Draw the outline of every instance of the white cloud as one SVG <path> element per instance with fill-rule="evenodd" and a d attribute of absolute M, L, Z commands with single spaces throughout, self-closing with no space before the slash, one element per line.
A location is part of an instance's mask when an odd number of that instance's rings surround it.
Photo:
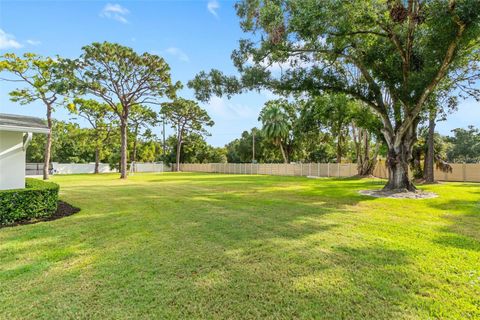
<path fill-rule="evenodd" d="M 1 29 L 0 30 L 0 49 L 17 49 L 22 47 L 22 45 L 18 42 L 16 41 L 14 36 L 10 34 L 7 33 Z"/>
<path fill-rule="evenodd" d="M 207 4 L 207 7 L 208 11 L 216 17 L 218 17 L 217 9 L 221 8 L 217 0 L 209 0 Z"/>
<path fill-rule="evenodd" d="M 102 10 L 100 14 L 101 17 L 112 19 L 126 24 L 128 21 L 125 16 L 129 14 L 131 12 L 126 8 L 124 7 L 119 4 L 114 4 L 108 3 Z"/>
<path fill-rule="evenodd" d="M 27 43 L 33 46 L 36 46 L 41 44 L 41 41 L 29 39 L 25 41 L 27 42 Z"/>
<path fill-rule="evenodd" d="M 188 55 L 180 49 L 175 47 L 170 47 L 166 49 L 165 52 L 177 58 L 181 61 L 188 62 L 190 61 Z"/>
<path fill-rule="evenodd" d="M 234 104 L 223 98 L 217 97 L 215 96 L 210 99 L 209 103 L 204 106 L 208 112 L 215 116 L 230 120 L 246 119 L 247 118 L 256 117 L 257 111 L 250 107 L 244 105 L 238 104 Z"/>

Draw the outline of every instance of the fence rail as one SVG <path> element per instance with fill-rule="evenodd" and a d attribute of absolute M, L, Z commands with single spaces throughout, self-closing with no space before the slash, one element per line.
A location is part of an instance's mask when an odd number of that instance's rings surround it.
<path fill-rule="evenodd" d="M 54 162 L 50 164 L 50 172 L 55 175 L 56 174 L 77 174 L 94 173 L 95 169 L 95 163 L 58 163 Z M 163 163 L 142 163 L 136 162 L 131 165 L 131 172 L 164 172 L 164 167 Z M 27 163 L 25 169 L 26 175 L 41 175 L 43 172 L 43 163 Z M 104 173 L 117 172 L 118 170 L 111 168 L 109 164 L 105 163 L 99 163 L 99 173 Z"/>
<path fill-rule="evenodd" d="M 95 163 L 60 163 L 52 162 L 53 169 L 52 174 L 75 174 L 90 173 L 94 173 L 95 169 Z M 101 163 L 99 165 L 99 173 L 105 173 L 114 172 L 116 171 L 111 169 L 109 164 Z"/>
<path fill-rule="evenodd" d="M 350 163 L 340 163 L 342 164 L 330 163 L 282 164 L 264 164 L 242 163 L 210 163 L 206 164 L 180 164 L 180 171 L 202 172 L 236 174 L 260 174 L 269 175 L 292 176 L 310 176 L 333 177 L 347 177 L 354 176 L 357 172 L 357 168 L 356 164 Z M 175 171 L 175 164 L 173 168 Z"/>
<path fill-rule="evenodd" d="M 44 164 L 42 163 L 26 163 L 26 175 L 41 175 L 43 174 L 43 170 Z M 50 171 L 52 170 L 52 166 L 50 163 L 50 167 L 49 169 Z"/>
<path fill-rule="evenodd" d="M 349 177 L 357 175 L 357 165 L 353 163 L 310 163 L 288 164 L 263 164 L 241 163 L 208 163 L 204 164 L 180 164 L 180 171 L 199 172 L 221 173 L 230 174 L 255 174 L 289 176 L 306 176 L 329 177 Z M 435 179 L 439 181 L 480 182 L 480 163 L 467 164 L 461 163 L 450 164 L 453 172 L 443 172 L 438 169 L 434 171 Z M 50 169 L 55 174 L 94 173 L 94 163 L 82 164 L 68 164 L 52 163 Z M 133 168 L 133 172 L 163 172 L 169 169 L 161 163 L 134 163 Z M 26 163 L 26 175 L 42 175 L 43 163 Z M 388 178 L 388 172 L 384 161 L 380 160 L 377 164 L 372 175 L 379 178 Z M 101 173 L 112 172 L 116 172 L 107 164 L 101 163 L 99 168 Z M 175 165 L 172 165 L 172 170 L 176 170 Z"/>
<path fill-rule="evenodd" d="M 162 162 L 154 163 L 145 163 L 135 162 L 131 164 L 131 172 L 164 172 L 164 166 Z"/>
<path fill-rule="evenodd" d="M 306 176 L 329 177 L 351 177 L 357 175 L 357 165 L 354 163 L 310 163 L 288 164 L 264 164 L 242 163 L 208 163 L 204 164 L 180 164 L 180 170 L 190 172 L 224 173 L 225 174 L 257 174 L 287 176 Z M 480 162 L 473 164 L 451 164 L 452 168 L 452 172 L 443 172 L 436 168 L 434 173 L 436 180 L 443 181 L 476 182 L 480 182 Z M 388 171 L 384 161 L 379 161 L 375 167 L 373 175 L 379 178 L 388 178 Z M 176 165 L 173 165 L 171 169 L 176 170 Z"/>

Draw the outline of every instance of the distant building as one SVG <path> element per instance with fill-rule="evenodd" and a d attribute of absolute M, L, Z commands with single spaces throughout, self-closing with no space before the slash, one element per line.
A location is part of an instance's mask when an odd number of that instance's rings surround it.
<path fill-rule="evenodd" d="M 25 188 L 25 172 L 26 150 L 32 138 L 33 133 L 49 134 L 50 130 L 42 119 L 33 117 L 17 115 L 5 114 L 0 113 L 0 190 Z"/>

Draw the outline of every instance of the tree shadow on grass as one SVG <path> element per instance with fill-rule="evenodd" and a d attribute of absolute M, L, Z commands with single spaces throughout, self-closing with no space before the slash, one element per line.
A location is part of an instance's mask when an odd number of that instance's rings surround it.
<path fill-rule="evenodd" d="M 409 268 L 409 252 L 386 246 L 378 242 L 360 242 L 348 245 L 351 239 L 345 236 L 352 227 L 350 206 L 371 198 L 358 195 L 356 189 L 370 186 L 369 182 L 353 180 L 345 181 L 349 188 L 336 185 L 339 181 L 328 179 L 297 183 L 300 178 L 266 179 L 260 185 L 251 177 L 234 177 L 246 180 L 235 188 L 224 179 L 213 178 L 189 184 L 188 192 L 178 185 L 166 189 L 163 185 L 141 184 L 134 183 L 111 188 L 102 186 L 69 186 L 67 197 L 74 205 L 82 206 L 82 213 L 44 225 L 26 226 L 30 237 L 22 239 L 23 246 L 4 248 L 3 257 L 13 264 L 20 258 L 16 271 L 10 272 L 5 280 L 8 309 L 15 307 L 22 313 L 37 316 L 51 312 L 52 317 L 63 318 L 76 311 L 87 317 L 110 317 L 114 314 L 119 317 L 228 318 L 396 318 L 414 311 L 408 309 L 415 305 L 414 286 L 422 286 Z M 24 231 L 18 230 L 0 235 L 2 241 L 12 241 Z M 24 291 L 15 289 L 26 284 Z M 332 218 L 342 214 L 342 219 Z M 32 249 L 28 257 L 27 247 Z"/>
<path fill-rule="evenodd" d="M 97 298 L 93 305 L 109 302 L 111 307 L 121 313 L 131 312 L 135 316 L 193 318 L 234 318 L 251 319 L 255 318 L 288 319 L 294 318 L 371 319 L 384 319 L 405 317 L 409 314 L 415 315 L 415 297 L 411 294 L 423 285 L 408 269 L 409 257 L 407 252 L 378 245 L 363 247 L 334 246 L 327 249 L 307 244 L 303 246 L 294 241 L 280 241 L 276 238 L 249 240 L 228 236 L 230 241 L 209 241 L 193 239 L 179 250 L 173 251 L 163 247 L 153 250 L 147 246 L 138 246 L 120 256 L 116 253 L 107 253 L 102 268 L 92 271 L 87 279 L 92 282 L 101 284 L 91 294 Z M 115 301 L 108 300 L 108 289 L 115 286 Z M 108 276 L 108 285 L 103 281 Z M 137 264 L 140 256 L 142 263 Z"/>
<path fill-rule="evenodd" d="M 446 233 L 436 240 L 440 244 L 468 250 L 480 251 L 480 198 L 469 200 L 459 200 L 455 199 L 446 201 L 438 202 L 431 204 L 431 207 L 441 210 L 445 212 L 442 217 L 450 222 L 449 226 L 442 228 L 442 232 Z M 476 194 L 480 192 L 472 192 Z"/>

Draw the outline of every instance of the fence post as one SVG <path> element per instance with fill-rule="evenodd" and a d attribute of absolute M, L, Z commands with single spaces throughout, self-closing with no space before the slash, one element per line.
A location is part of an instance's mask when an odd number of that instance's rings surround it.
<path fill-rule="evenodd" d="M 303 176 L 303 165 L 301 161 L 300 166 L 300 172 L 301 170 L 300 175 L 301 176 Z"/>
<path fill-rule="evenodd" d="M 466 175 L 466 164 L 464 161 L 462 165 L 463 177 L 463 182 L 465 182 L 467 178 Z"/>
<path fill-rule="evenodd" d="M 340 177 L 340 163 L 338 163 L 337 166 L 337 177 Z"/>
<path fill-rule="evenodd" d="M 330 177 L 330 164 L 328 161 L 327 166 L 327 177 Z"/>

